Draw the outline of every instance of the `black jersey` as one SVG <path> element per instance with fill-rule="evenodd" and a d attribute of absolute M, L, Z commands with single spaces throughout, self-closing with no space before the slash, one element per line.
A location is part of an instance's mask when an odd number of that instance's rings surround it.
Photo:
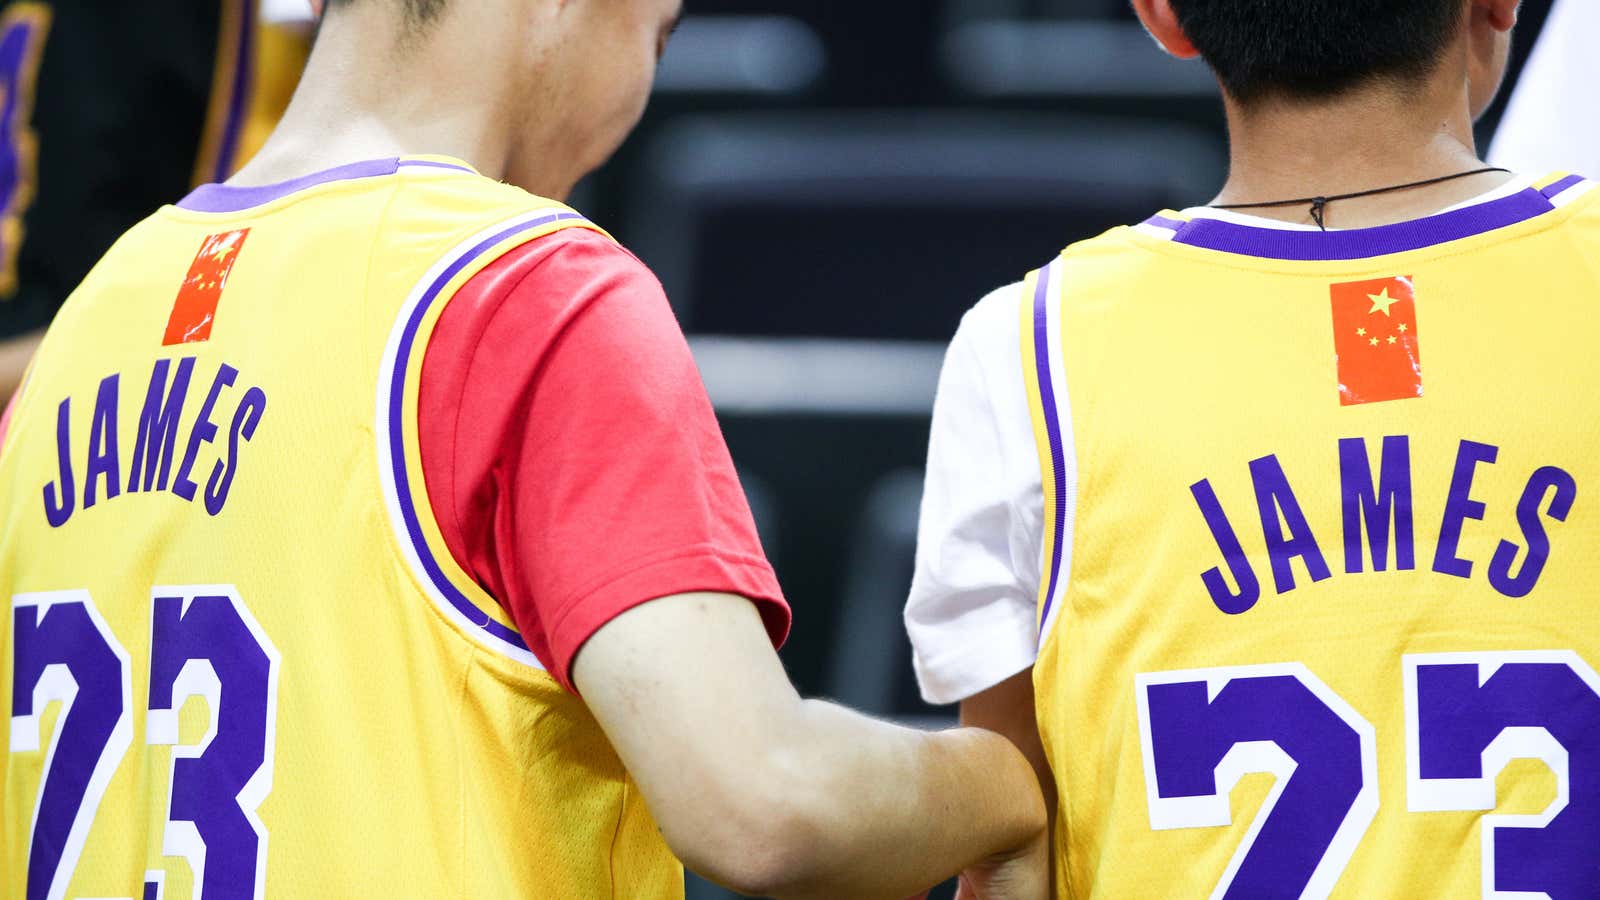
<path fill-rule="evenodd" d="M 0 338 L 45 327 L 68 295 L 120 234 L 161 205 L 184 195 L 195 183 L 224 180 L 249 152 L 246 132 L 262 98 L 259 67 L 262 36 L 256 0 L 58 0 L 54 2 L 5 2 L 0 20 L 0 178 Z"/>

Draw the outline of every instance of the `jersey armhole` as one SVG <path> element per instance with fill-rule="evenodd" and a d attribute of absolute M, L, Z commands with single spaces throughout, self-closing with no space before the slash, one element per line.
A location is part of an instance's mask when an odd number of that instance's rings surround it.
<path fill-rule="evenodd" d="M 1074 504 L 1076 464 L 1071 432 L 1071 418 L 1061 354 L 1061 288 L 1062 258 L 1058 258 L 1045 267 L 1027 276 L 1018 309 L 1022 318 L 1021 352 L 1028 403 L 1040 465 L 1044 512 L 1038 613 L 1039 645 L 1043 647 L 1065 603 L 1073 537 L 1072 508 Z"/>
<path fill-rule="evenodd" d="M 399 310 L 382 355 L 376 394 L 375 429 L 379 475 L 387 516 L 394 532 L 395 546 L 405 566 L 438 612 L 468 639 L 499 656 L 545 672 L 548 666 L 534 654 L 504 608 L 467 573 L 445 542 L 423 478 L 418 412 L 422 368 L 429 340 L 451 298 L 478 273 L 517 248 L 558 231 L 580 228 L 606 233 L 569 208 L 553 204 L 486 228 L 454 246 L 420 279 Z"/>

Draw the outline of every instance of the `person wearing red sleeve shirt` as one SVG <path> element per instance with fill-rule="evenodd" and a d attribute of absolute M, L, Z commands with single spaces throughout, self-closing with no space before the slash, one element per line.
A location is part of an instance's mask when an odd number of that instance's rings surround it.
<path fill-rule="evenodd" d="M 534 241 L 490 265 L 451 300 L 427 347 L 418 412 L 422 462 L 430 499 L 448 549 L 477 583 L 507 608 L 533 650 L 565 684 L 571 661 L 585 641 L 615 616 L 657 596 L 715 589 L 754 600 L 774 642 L 782 642 L 790 614 L 756 535 L 746 501 L 692 359 L 659 283 L 641 261 L 601 234 L 576 228 Z"/>
<path fill-rule="evenodd" d="M 294 820 L 295 803 L 316 807 L 305 769 L 277 777 L 252 829 L 272 839 L 247 855 L 222 842 L 203 844 L 208 878 L 229 862 L 254 869 L 258 895 L 324 893 L 376 892 L 402 863 L 425 885 L 495 883 L 464 896 L 681 898 L 682 884 L 638 889 L 638 869 L 676 857 L 701 874 L 741 892 L 785 898 L 902 898 L 965 870 L 965 892 L 985 900 L 1041 900 L 1048 892 L 1045 808 L 1032 767 L 1004 737 L 978 729 L 914 732 L 797 695 L 776 655 L 790 616 L 757 535 L 704 389 L 660 286 L 638 260 L 577 218 L 493 181 L 557 199 L 612 153 L 637 121 L 650 91 L 653 67 L 681 10 L 675 0 L 346 0 L 327 9 L 301 88 L 264 150 L 225 184 L 202 187 L 163 217 L 212 224 L 191 278 L 212 305 L 190 321 L 182 298 L 127 298 L 130 311 L 162 301 L 170 307 L 169 342 L 252 315 L 268 324 L 250 340 L 271 341 L 270 297 L 249 292 L 272 274 L 292 290 L 294 259 L 269 272 L 247 268 L 294 244 L 277 221 L 315 222 L 311 209 L 371 209 L 372 261 L 330 253 L 344 283 L 366 278 L 365 309 L 411 308 L 371 290 L 393 268 L 422 264 L 388 253 L 407 209 L 450 211 L 451 188 L 559 229 L 495 248 L 416 332 L 397 330 L 386 358 L 408 366 L 419 350 L 395 348 L 421 334 L 413 427 L 427 509 L 404 552 L 430 554 L 452 588 L 474 595 L 449 613 L 517 648 L 521 668 L 462 644 L 431 619 L 426 634 L 399 634 L 392 656 L 426 662 L 448 655 L 450 670 L 405 672 L 428 703 L 447 691 L 480 720 L 454 733 L 368 713 L 361 698 L 389 709 L 412 686 L 339 675 L 349 662 L 283 654 L 283 709 L 322 704 L 277 735 L 280 760 L 326 722 L 355 723 L 391 740 L 355 750 L 377 768 L 414 754 L 448 760 L 413 782 L 386 780 L 382 793 L 434 797 L 455 819 L 375 822 L 370 810 L 395 798 L 357 790 L 342 802 L 351 826 L 374 842 L 412 833 L 416 858 L 394 859 L 321 822 Z M 218 501 L 218 475 L 205 486 L 212 525 L 167 497 L 89 501 L 61 528 L 36 525 L 40 491 L 0 489 L 0 511 L 26 527 L 0 539 L 0 558 L 13 562 L 140 507 L 165 517 L 163 541 L 134 549 L 158 558 L 177 537 L 231 533 L 223 553 L 244 557 L 252 536 L 227 532 L 260 494 Z M 299 381 L 231 417 L 243 475 L 288 463 L 265 448 L 339 422 L 326 402 L 297 430 L 278 397 L 342 390 L 309 359 Z M 29 383 L 0 446 L 0 470 L 69 456 L 54 396 Z M 262 627 L 230 633 L 248 646 L 276 633 L 314 642 L 336 617 L 309 605 L 329 598 L 254 592 Z M 85 285 L 47 339 L 38 364 L 61 385 L 79 332 L 110 345 L 114 332 L 92 321 L 115 292 Z M 552 782 L 593 798 L 549 797 L 517 817 L 469 787 L 490 783 L 539 798 Z M 373 443 L 348 426 L 329 445 L 367 466 Z M 417 589 L 391 576 L 399 562 L 363 543 L 375 583 Z M 94 862 L 112 850 L 92 832 L 81 863 L 111 874 L 143 868 Z M 65 599 L 30 603 L 42 622 L 62 608 L 86 629 L 97 627 Z M 102 805 L 95 818 L 160 819 L 131 803 Z M 203 614 L 243 617 L 225 596 L 193 596 Z M 355 481 L 333 510 L 380 506 Z M 406 622 L 425 613 L 393 603 L 371 617 Z M 305 459 L 297 476 L 327 480 L 328 461 Z M 474 769 L 519 762 L 534 768 L 473 779 Z M 409 463 L 380 448 L 380 481 Z M 236 375 L 223 365 L 200 417 Z M 496 847 L 490 866 L 465 864 L 480 843 Z M 403 508 L 417 493 L 402 484 L 384 502 Z M 28 871 L 29 895 L 58 880 Z M 0 820 L 0 835 L 21 835 L 29 823 Z M 368 540 L 352 532 L 353 517 L 331 541 Z M 90 398 L 97 422 L 116 403 Z M 553 805 L 571 818 L 553 823 L 539 818 Z M 235 335 L 228 352 L 260 353 Z M 286 343 L 256 360 L 302 352 Z M 193 825 L 203 840 L 217 828 L 210 820 Z M 116 398 L 116 379 L 105 379 L 99 395 Z M 113 635 L 128 611 L 110 609 Z M 195 763 L 173 775 L 193 784 Z M 325 329 L 354 324 L 330 314 Z"/>

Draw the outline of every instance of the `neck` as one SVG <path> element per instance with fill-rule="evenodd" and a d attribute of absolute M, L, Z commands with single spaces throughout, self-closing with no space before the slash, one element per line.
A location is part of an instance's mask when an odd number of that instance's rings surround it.
<path fill-rule="evenodd" d="M 1306 197 L 1343 195 L 1437 178 L 1483 168 L 1475 147 L 1464 79 L 1443 73 L 1425 85 L 1404 90 L 1391 85 L 1374 85 L 1326 100 L 1308 101 L 1268 98 L 1246 106 L 1227 101 L 1231 144 L 1231 175 L 1214 205 L 1264 203 Z M 1492 189 L 1510 178 L 1502 173 L 1488 173 L 1434 185 L 1335 202 L 1326 207 L 1327 227 L 1349 228 L 1370 227 L 1421 218 Z M 1243 212 L 1283 221 L 1312 224 L 1309 205 L 1248 209 Z"/>
<path fill-rule="evenodd" d="M 423 38 L 399 36 L 385 4 L 356 4 L 325 21 L 297 90 L 281 121 L 258 154 L 229 181 L 241 185 L 270 184 L 355 161 L 399 156 L 444 155 L 462 159 L 487 177 L 504 180 L 518 135 L 509 127 L 516 117 L 507 114 L 516 91 L 513 78 L 485 78 L 483 72 L 506 72 L 492 62 L 503 45 L 481 37 L 464 43 L 447 34 L 429 34 Z M 472 53 L 452 55 L 451 47 L 471 47 Z M 373 40 L 372 35 L 397 35 L 389 40 Z M 448 20 L 436 24 L 441 29 L 453 27 Z"/>

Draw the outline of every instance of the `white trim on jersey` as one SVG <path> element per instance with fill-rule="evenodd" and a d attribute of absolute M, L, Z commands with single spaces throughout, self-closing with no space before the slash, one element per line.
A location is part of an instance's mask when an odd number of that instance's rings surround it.
<path fill-rule="evenodd" d="M 1071 570 L 1078 478 L 1075 437 L 1070 399 L 1064 365 L 1062 306 L 1058 301 L 1062 287 L 1063 262 L 1059 257 L 1041 272 L 1040 278 L 1045 281 L 1046 333 L 1048 345 L 1048 367 L 1056 418 L 1060 430 L 1063 480 L 1056 487 L 1056 502 L 1061 511 L 1061 532 L 1055 536 L 1060 554 L 1060 565 L 1053 595 L 1049 598 L 1045 620 L 1040 625 L 1038 643 L 1041 647 L 1064 607 Z M 1041 572 L 1043 567 L 1041 547 Z"/>

